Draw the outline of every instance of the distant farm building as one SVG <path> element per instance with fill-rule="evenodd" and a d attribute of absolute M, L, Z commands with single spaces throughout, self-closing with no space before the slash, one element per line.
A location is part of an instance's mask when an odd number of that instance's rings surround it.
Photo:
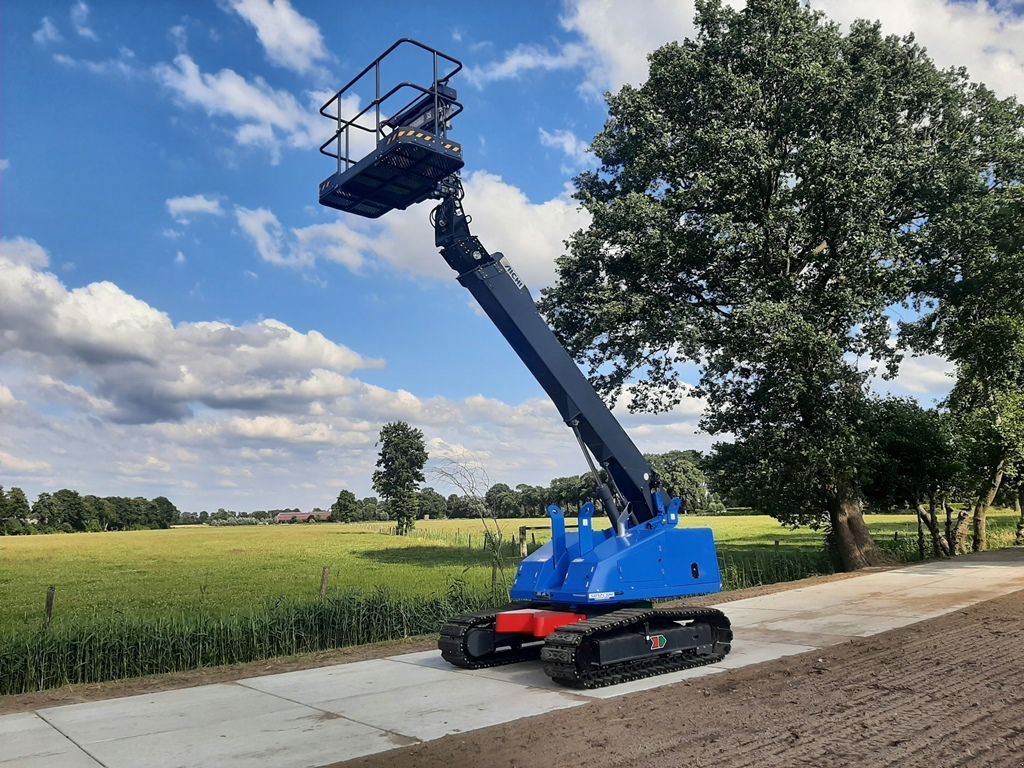
<path fill-rule="evenodd" d="M 329 521 L 331 514 L 329 511 L 315 510 L 310 512 L 282 512 L 277 514 L 273 520 L 277 523 L 291 523 L 304 522 L 308 523 Z"/>

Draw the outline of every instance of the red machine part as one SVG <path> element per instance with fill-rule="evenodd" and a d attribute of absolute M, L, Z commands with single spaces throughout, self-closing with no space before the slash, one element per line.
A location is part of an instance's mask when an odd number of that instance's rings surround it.
<path fill-rule="evenodd" d="M 495 632 L 500 633 L 530 634 L 538 638 L 543 638 L 564 626 L 584 621 L 587 617 L 583 614 L 543 609 L 521 609 L 499 613 L 496 618 Z"/>

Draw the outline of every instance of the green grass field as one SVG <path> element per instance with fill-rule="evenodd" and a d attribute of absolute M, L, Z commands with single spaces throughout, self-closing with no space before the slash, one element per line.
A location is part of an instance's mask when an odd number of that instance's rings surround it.
<path fill-rule="evenodd" d="M 437 595 L 457 578 L 482 589 L 491 583 L 491 559 L 482 548 L 482 523 L 472 520 L 420 521 L 415 536 L 402 538 L 386 534 L 386 524 L 202 527 L 132 532 L 0 537 L 0 630 L 34 629 L 41 624 L 47 586 L 57 586 L 54 624 L 67 626 L 79 620 L 121 616 L 144 618 L 201 612 L 213 616 L 238 616 L 281 600 L 313 600 L 318 594 L 322 566 L 331 568 L 330 592 L 368 592 L 382 586 L 399 595 Z M 821 533 L 807 529 L 790 531 L 768 516 L 684 518 L 684 527 L 712 526 L 726 567 L 758 569 L 739 584 L 799 576 L 798 570 L 775 571 L 772 562 L 802 553 L 808 556 L 793 567 L 813 572 L 822 552 Z M 905 554 L 915 549 L 916 525 L 911 515 L 869 515 L 869 524 L 878 541 L 891 549 L 894 533 L 899 533 L 899 550 Z M 1014 520 L 1007 510 L 990 516 L 992 546 L 1011 544 Z M 546 519 L 500 521 L 508 542 L 513 540 L 520 524 L 544 526 Z M 536 532 L 538 542 L 548 539 L 541 530 Z M 510 576 L 516 562 L 508 560 Z"/>

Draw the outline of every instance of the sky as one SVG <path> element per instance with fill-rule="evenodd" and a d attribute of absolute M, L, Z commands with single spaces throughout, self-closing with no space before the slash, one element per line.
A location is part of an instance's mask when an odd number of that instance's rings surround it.
<path fill-rule="evenodd" d="M 423 430 L 433 463 L 455 458 L 481 464 L 491 481 L 540 483 L 587 469 L 574 441 L 541 390 L 435 252 L 426 203 L 368 222 L 317 205 L 316 187 L 334 168 L 316 149 L 332 133 L 331 123 L 316 113 L 320 103 L 399 37 L 416 37 L 466 62 L 453 84 L 466 108 L 451 133 L 465 148 L 465 205 L 485 246 L 504 252 L 533 291 L 551 283 L 564 239 L 588 222 L 570 196 L 572 176 L 594 163 L 586 148 L 606 117 L 602 93 L 646 78 L 646 54 L 664 42 L 692 35 L 693 0 L 572 0 L 524 3 L 392 2 L 378 10 L 334 0 L 147 0 L 144 14 L 129 0 L 5 0 L 0 15 L 0 485 L 20 485 L 31 495 L 64 487 L 101 495 L 166 495 L 186 510 L 328 506 L 342 487 L 369 495 L 380 424 L 400 418 Z M 1024 97 L 1024 3 L 1001 0 L 813 0 L 812 5 L 844 25 L 857 17 L 878 18 L 889 33 L 914 33 L 941 66 L 962 65 L 1001 94 Z M 707 449 L 715 438 L 697 431 L 701 402 L 692 398 L 667 415 L 618 413 L 641 450 Z M 898 380 L 878 387 L 932 404 L 950 388 L 947 362 L 927 356 L 907 361 Z M 418 80 L 430 76 L 422 61 L 405 59 L 383 77 Z"/>

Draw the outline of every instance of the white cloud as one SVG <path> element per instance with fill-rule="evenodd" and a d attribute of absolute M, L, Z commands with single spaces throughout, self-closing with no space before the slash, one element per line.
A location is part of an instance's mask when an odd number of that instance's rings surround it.
<path fill-rule="evenodd" d="M 43 17 L 40 23 L 40 27 L 33 33 L 32 37 L 34 42 L 39 45 L 44 46 L 62 41 L 63 37 L 55 25 L 49 17 Z"/>
<path fill-rule="evenodd" d="M 950 0 L 901 0 L 897 3 L 886 0 L 818 0 L 815 5 L 837 21 L 847 25 L 856 18 L 880 19 L 884 32 L 892 34 L 914 34 L 918 42 L 927 48 L 930 56 L 942 67 L 966 65 L 972 78 L 984 82 L 1003 96 L 1015 95 L 1024 99 L 1024 7 L 1014 2 L 987 2 L 983 0 L 967 3 Z"/>
<path fill-rule="evenodd" d="M 427 397 L 362 381 L 355 373 L 378 364 L 312 330 L 302 333 L 274 320 L 238 325 L 221 322 L 174 323 L 167 315 L 107 282 L 69 288 L 42 267 L 44 249 L 25 239 L 0 242 L 0 358 L 5 380 L 21 397 L 14 408 L 5 408 L 0 440 L 0 484 L 24 486 L 30 494 L 63 486 L 101 494 L 166 494 L 185 509 L 327 505 L 341 486 L 369 494 L 379 428 L 386 420 L 405 419 L 426 431 L 434 458 L 457 451 L 486 462 L 494 481 L 538 483 L 586 469 L 574 441 L 546 397 L 512 404 L 481 395 L 463 398 Z M 707 447 L 708 437 L 691 435 L 692 413 L 683 410 L 675 422 L 666 417 L 626 416 L 642 450 L 659 451 L 674 447 Z M 219 484 L 224 478 L 245 479 L 233 487 Z M 437 259 L 428 241 L 423 254 Z"/>
<path fill-rule="evenodd" d="M 15 406 L 18 402 L 11 390 L 6 386 L 0 382 L 0 411 L 9 410 Z"/>
<path fill-rule="evenodd" d="M 32 239 L 22 237 L 0 238 L 0 258 L 12 264 L 24 265 L 32 267 L 45 267 L 49 265 L 49 257 L 45 249 Z"/>
<path fill-rule="evenodd" d="M 10 165 L 10 160 L 5 158 L 0 158 L 0 173 L 1 173 L 9 169 Z"/>
<path fill-rule="evenodd" d="M 112 75 L 117 75 L 125 77 L 132 77 L 141 74 L 141 70 L 137 67 L 134 52 L 125 47 L 121 47 L 117 57 L 100 60 L 78 59 L 63 53 L 53 53 L 53 60 L 62 66 L 72 69 L 77 69 L 101 76 Z"/>
<path fill-rule="evenodd" d="M 239 227 L 253 242 L 262 260 L 280 266 L 305 268 L 314 265 L 318 259 L 339 263 L 356 272 L 364 265 L 363 253 L 370 243 L 369 238 L 340 222 L 314 225 L 291 229 L 287 237 L 275 213 L 263 208 L 252 210 L 237 206 L 236 219 Z"/>
<path fill-rule="evenodd" d="M 186 263 L 187 259 L 184 253 L 179 250 L 176 254 L 174 261 L 175 265 L 183 265 Z"/>
<path fill-rule="evenodd" d="M 21 473 L 26 474 L 32 474 L 49 471 L 52 468 L 48 462 L 34 461 L 20 458 L 4 451 L 0 450 L 0 471 Z"/>
<path fill-rule="evenodd" d="M 527 73 L 538 71 L 544 72 L 573 69 L 581 65 L 586 59 L 588 52 L 586 48 L 577 44 L 569 43 L 554 51 L 535 45 L 521 45 L 508 52 L 504 58 L 479 66 L 468 66 L 463 70 L 468 82 L 480 89 L 491 82 L 513 79 L 517 79 Z"/>
<path fill-rule="evenodd" d="M 194 215 L 203 215 L 224 216 L 224 211 L 218 199 L 201 194 L 188 196 L 180 196 L 167 199 L 165 203 L 169 214 L 177 221 L 182 224 L 187 224 Z"/>
<path fill-rule="evenodd" d="M 282 266 L 307 267 L 324 260 L 339 263 L 353 270 L 360 270 L 370 263 L 396 270 L 400 275 L 451 281 L 454 275 L 433 246 L 433 233 L 428 220 L 429 206 L 423 205 L 392 213 L 378 221 L 339 216 L 338 221 L 293 229 L 287 234 L 275 214 L 266 209 L 251 210 L 240 208 L 236 210 L 239 226 L 254 243 L 263 260 Z M 473 230 L 489 250 L 503 252 L 531 289 L 537 290 L 553 282 L 555 260 L 564 250 L 563 243 L 572 232 L 587 225 L 590 217 L 566 193 L 540 203 L 532 203 L 520 189 L 485 171 L 476 171 L 465 176 L 466 210 L 473 218 Z"/>
<path fill-rule="evenodd" d="M 320 30 L 316 23 L 298 13 L 288 0 L 229 0 L 229 6 L 254 28 L 269 60 L 276 65 L 292 70 L 299 74 L 306 74 L 316 69 L 318 64 L 329 59 Z"/>
<path fill-rule="evenodd" d="M 65 382 L 70 378 L 88 395 L 108 403 L 112 419 L 127 422 L 149 422 L 187 418 L 196 407 L 256 410 L 340 390 L 347 386 L 346 373 L 383 364 L 328 340 L 315 330 L 303 334 L 273 319 L 237 326 L 221 322 L 172 323 L 168 316 L 106 281 L 69 290 L 52 274 L 37 269 L 38 253 L 26 260 L 24 256 L 32 251 L 23 239 L 13 246 L 3 240 L 0 254 L 0 356 L 8 354 L 36 372 Z M 3 258 L 10 250 L 19 261 Z"/>
<path fill-rule="evenodd" d="M 188 36 L 186 28 L 182 23 L 171 27 L 168 31 L 168 35 L 178 52 L 182 53 L 187 50 Z"/>
<path fill-rule="evenodd" d="M 119 462 L 116 464 L 119 473 L 126 475 L 138 475 L 153 472 L 169 473 L 172 469 L 172 465 L 168 462 L 161 459 L 153 455 L 148 455 L 142 462 Z"/>
<path fill-rule="evenodd" d="M 98 40 L 98 36 L 89 24 L 90 8 L 83 0 L 77 0 L 72 7 L 70 13 L 72 24 L 77 34 L 82 37 L 92 40 Z"/>
<path fill-rule="evenodd" d="M 323 94 L 308 93 L 308 102 L 304 107 L 291 92 L 272 88 L 263 78 L 247 79 L 233 70 L 225 68 L 215 73 L 204 73 L 189 55 L 182 53 L 175 57 L 173 65 L 161 64 L 154 68 L 155 77 L 184 106 L 200 107 L 209 117 L 226 118 L 234 124 L 234 139 L 239 146 L 263 148 L 269 151 L 272 164 L 279 162 L 282 146 L 308 150 L 317 147 L 330 133 L 330 123 L 317 113 Z M 356 102 L 346 102 L 343 108 L 347 111 Z"/>
<path fill-rule="evenodd" d="M 966 65 L 974 79 L 985 82 L 1002 95 L 1024 95 L 1024 19 L 1018 2 L 960 2 L 950 0 L 815 0 L 813 7 L 846 26 L 856 18 L 880 19 L 884 32 L 894 34 L 913 33 L 940 67 Z M 588 63 L 584 89 L 591 92 L 614 91 L 626 83 L 640 84 L 648 76 L 647 55 L 666 42 L 694 36 L 694 0 L 646 0 L 643 13 L 637 13 L 634 5 L 607 0 L 569 0 L 562 23 L 565 29 L 578 35 L 588 55 L 579 59 Z M 742 8 L 743 0 L 730 0 L 729 4 Z"/>
<path fill-rule="evenodd" d="M 953 377 L 954 365 L 944 357 L 928 354 L 918 356 L 906 357 L 901 364 L 898 375 L 891 380 L 876 379 L 873 383 L 874 388 L 885 393 L 897 395 L 908 395 L 919 400 L 927 406 L 944 398 L 952 388 L 954 381 Z"/>
<path fill-rule="evenodd" d="M 539 133 L 541 144 L 547 147 L 559 149 L 577 169 L 595 163 L 595 158 L 589 149 L 589 145 L 568 129 L 558 129 L 550 132 L 540 126 Z"/>

